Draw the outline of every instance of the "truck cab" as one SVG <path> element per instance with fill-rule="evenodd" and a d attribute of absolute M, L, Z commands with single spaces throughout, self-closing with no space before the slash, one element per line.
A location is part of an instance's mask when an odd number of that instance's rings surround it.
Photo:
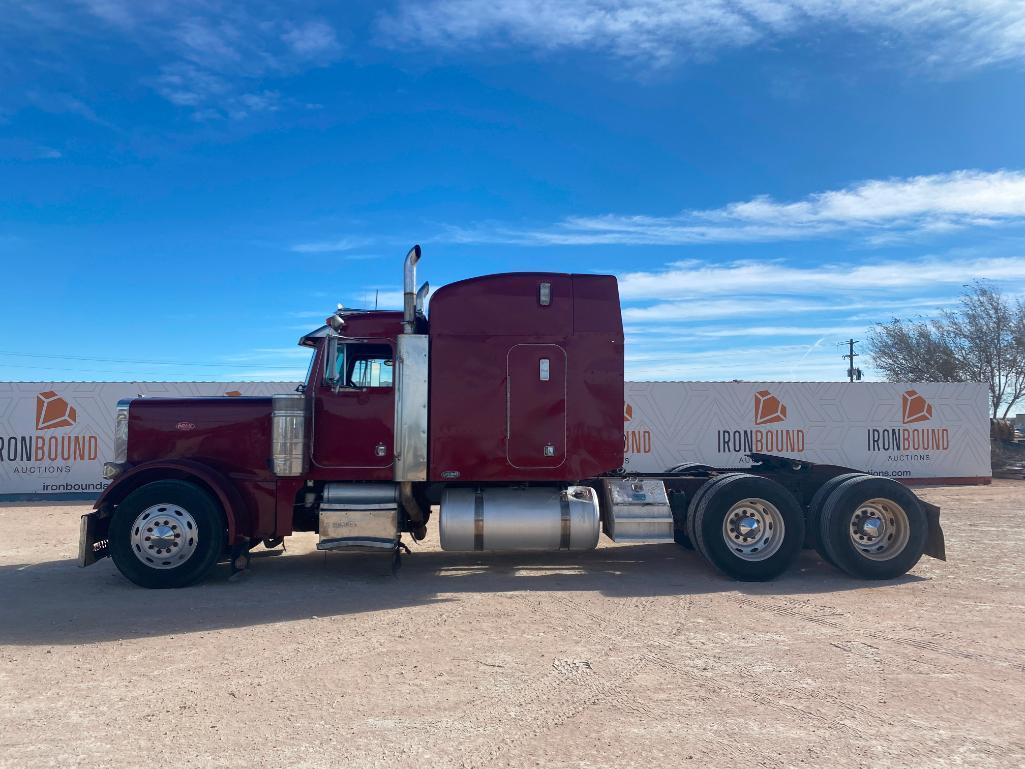
<path fill-rule="evenodd" d="M 397 312 L 342 312 L 335 316 L 345 324 L 338 333 L 326 325 L 301 338 L 300 345 L 313 348 L 314 354 L 304 387 L 304 400 L 309 402 L 309 472 L 311 476 L 359 481 L 392 481 L 394 459 L 395 381 L 397 337 L 401 334 L 402 314 Z"/>

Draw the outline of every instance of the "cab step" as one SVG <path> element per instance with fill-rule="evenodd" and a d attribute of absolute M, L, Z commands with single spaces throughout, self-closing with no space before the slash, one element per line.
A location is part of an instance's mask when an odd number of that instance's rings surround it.
<path fill-rule="evenodd" d="M 320 540 L 316 546 L 318 550 L 378 551 L 383 550 L 396 550 L 399 542 L 399 509 L 396 499 L 395 486 L 388 484 L 353 484 L 333 483 L 326 486 L 319 508 L 319 528 Z"/>

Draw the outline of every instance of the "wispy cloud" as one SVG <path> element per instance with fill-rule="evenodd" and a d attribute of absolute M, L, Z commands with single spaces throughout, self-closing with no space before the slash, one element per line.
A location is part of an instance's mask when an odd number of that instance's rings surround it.
<path fill-rule="evenodd" d="M 366 238 L 352 237 L 344 237 L 335 239 L 298 243 L 289 247 L 290 251 L 298 253 L 333 253 L 350 251 L 357 248 L 365 247 L 369 242 Z M 359 258 L 367 258 L 364 254 Z"/>
<path fill-rule="evenodd" d="M 647 325 L 676 321 L 690 323 L 715 320 L 739 321 L 752 317 L 763 320 L 761 334 L 733 324 L 722 328 L 686 328 L 688 336 L 710 338 L 749 335 L 782 336 L 799 334 L 802 327 L 786 323 L 787 319 L 808 318 L 817 335 L 837 332 L 823 328 L 823 318 L 831 325 L 845 324 L 841 334 L 902 313 L 931 313 L 951 304 L 965 282 L 976 278 L 1014 284 L 1025 280 L 1025 258 L 959 258 L 925 257 L 856 265 L 834 264 L 793 264 L 781 260 L 766 262 L 741 261 L 711 264 L 694 261 L 671 263 L 662 270 L 624 273 L 619 276 L 620 295 L 624 303 L 623 318 L 631 326 L 630 337 L 653 332 L 644 330 Z M 680 327 L 661 327 L 663 332 L 680 331 Z"/>
<path fill-rule="evenodd" d="M 965 281 L 985 278 L 1012 291 L 1025 280 L 1025 258 L 970 258 L 961 253 L 859 264 L 797 263 L 790 261 L 706 263 L 694 261 L 670 263 L 660 270 L 627 272 L 618 276 L 626 326 L 628 375 L 636 378 L 761 379 L 785 378 L 814 379 L 839 377 L 843 370 L 837 344 L 850 336 L 860 340 L 871 325 L 895 317 L 934 316 L 955 303 Z"/>
<path fill-rule="evenodd" d="M 864 322 L 856 322 L 849 320 L 842 325 L 823 325 L 815 322 L 808 325 L 777 325 L 701 326 L 687 325 L 685 329 L 678 326 L 638 324 L 628 324 L 624 330 L 632 348 L 645 348 L 651 346 L 663 347 L 669 344 L 685 343 L 690 344 L 706 343 L 734 338 L 761 338 L 790 339 L 844 335 L 863 331 Z"/>
<path fill-rule="evenodd" d="M 10 159 L 34 161 L 57 160 L 63 158 L 63 153 L 55 148 L 25 140 L 0 138 L 0 159 Z"/>
<path fill-rule="evenodd" d="M 93 108 L 77 97 L 63 92 L 51 92 L 32 90 L 25 94 L 26 101 L 37 109 L 53 114 L 64 115 L 76 115 L 88 121 L 99 125 L 110 126 L 108 122 L 98 116 Z"/>
<path fill-rule="evenodd" d="M 992 0 L 973 2 L 962 0 L 662 0 L 564 0 L 555 4 L 544 0 L 510 0 L 487 4 L 472 0 L 404 0 L 395 12 L 383 15 L 378 24 L 384 37 L 402 45 L 421 45 L 451 50 L 467 48 L 521 47 L 539 51 L 578 50 L 595 51 L 645 66 L 662 66 L 681 57 L 708 56 L 720 50 L 770 44 L 781 39 L 838 30 L 861 32 L 877 41 L 879 46 L 937 68 L 975 67 L 1025 59 L 1025 5 L 1015 0 Z"/>
<path fill-rule="evenodd" d="M 340 54 L 341 48 L 334 30 L 329 24 L 321 20 L 314 20 L 296 24 L 288 24 L 282 36 L 283 40 L 289 45 L 293 53 L 302 58 L 310 60 L 320 61 L 333 59 Z"/>
<path fill-rule="evenodd" d="M 741 261 L 712 264 L 695 261 L 676 262 L 659 271 L 623 273 L 619 278 L 620 294 L 624 300 L 685 299 L 714 295 L 775 294 L 802 294 L 817 295 L 873 291 L 934 289 L 939 286 L 958 287 L 971 279 L 985 279 L 997 281 L 1025 281 L 1025 257 L 951 258 L 925 257 L 914 259 L 881 261 L 877 263 L 796 265 L 780 261 Z"/>
<path fill-rule="evenodd" d="M 138 2 L 134 0 L 84 0 L 52 6 L 43 14 L 32 3 L 14 7 L 10 14 L 24 16 L 21 27 L 100 41 L 109 46 L 139 49 L 153 62 L 152 69 L 140 71 L 138 78 L 174 105 L 190 112 L 197 120 L 238 119 L 282 109 L 288 102 L 277 85 L 283 80 L 311 68 L 327 65 L 339 58 L 343 50 L 333 27 L 324 19 L 311 15 L 305 4 L 237 4 L 191 0 Z M 88 105 L 74 95 L 46 94 L 30 99 L 39 107 L 75 113 L 95 122 L 101 122 Z M 31 20 L 33 27 L 26 27 L 24 20 Z"/>
<path fill-rule="evenodd" d="M 669 216 L 638 214 L 607 214 L 595 216 L 572 216 L 545 227 L 518 227 L 495 223 L 466 228 L 450 228 L 448 236 L 455 242 L 492 242 L 525 245 L 671 245 L 726 242 L 761 242 L 820 238 L 858 232 L 870 239 L 941 233 L 973 227 L 986 228 L 1010 224 L 1025 224 L 1025 172 L 1018 170 L 985 171 L 963 170 L 944 174 L 863 181 L 841 189 L 818 192 L 796 201 L 778 201 L 766 195 L 712 209 L 688 209 Z"/>
<path fill-rule="evenodd" d="M 707 381 L 741 379 L 758 381 L 787 380 L 835 380 L 842 374 L 843 366 L 839 353 L 832 350 L 821 339 L 809 344 L 773 344 L 733 347 L 725 355 L 723 349 L 690 350 L 685 355 L 671 349 L 662 352 L 644 351 L 626 355 L 625 367 L 627 380 L 702 380 Z"/>

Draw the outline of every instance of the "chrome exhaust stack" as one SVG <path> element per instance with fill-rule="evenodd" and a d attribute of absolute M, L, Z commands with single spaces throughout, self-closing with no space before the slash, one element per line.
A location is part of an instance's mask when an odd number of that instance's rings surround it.
<path fill-rule="evenodd" d="M 416 288 L 416 265 L 421 257 L 421 248 L 417 243 L 407 253 L 404 264 L 403 309 L 403 333 L 396 339 L 395 402 L 395 433 L 394 478 L 398 485 L 398 500 L 407 516 L 413 538 L 421 541 L 426 535 L 426 522 L 429 512 L 423 509 L 414 495 L 413 483 L 427 481 L 427 422 L 428 340 L 426 334 L 417 334 L 417 316 L 421 312 L 428 288 L 426 282 L 419 292 Z"/>
<path fill-rule="evenodd" d="M 426 280 L 417 291 L 415 299 L 415 314 L 422 317 L 425 313 L 424 308 L 427 296 L 430 290 L 429 284 Z"/>
<path fill-rule="evenodd" d="M 421 248 L 418 243 L 412 247 L 405 257 L 404 270 L 404 296 L 403 319 L 403 333 L 408 334 L 415 333 L 417 297 L 416 282 L 416 265 L 421 256 Z"/>

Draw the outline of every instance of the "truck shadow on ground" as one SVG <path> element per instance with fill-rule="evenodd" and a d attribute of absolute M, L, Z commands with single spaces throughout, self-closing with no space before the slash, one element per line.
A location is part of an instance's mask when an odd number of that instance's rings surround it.
<path fill-rule="evenodd" d="M 534 553 L 466 554 L 423 549 L 405 557 L 398 576 L 392 577 L 388 555 L 255 551 L 251 569 L 235 581 L 228 581 L 229 568 L 223 564 L 204 582 L 186 589 L 155 591 L 139 588 L 122 577 L 108 558 L 84 571 L 71 560 L 0 566 L 0 643 L 20 645 L 66 645 L 178 634 L 345 615 L 459 601 L 461 594 L 537 592 L 596 593 L 609 598 L 661 597 L 736 592 L 750 596 L 800 595 L 862 589 L 884 590 L 895 585 L 923 579 L 910 575 L 891 582 L 872 582 L 850 579 L 805 550 L 789 573 L 770 583 L 741 583 L 715 573 L 695 553 L 671 546 L 605 547 L 582 553 Z"/>

